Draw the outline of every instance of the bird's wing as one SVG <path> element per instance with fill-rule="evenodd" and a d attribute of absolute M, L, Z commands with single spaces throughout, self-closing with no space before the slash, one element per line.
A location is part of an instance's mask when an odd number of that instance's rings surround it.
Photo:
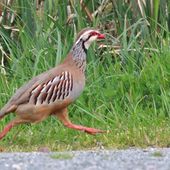
<path fill-rule="evenodd" d="M 73 88 L 73 78 L 70 72 L 66 71 L 64 71 L 59 74 L 51 78 L 44 82 L 44 81 L 40 83 L 36 84 L 36 86 L 31 90 L 29 95 L 29 99 L 28 103 L 37 105 L 44 104 L 49 104 L 57 101 L 58 100 L 63 100 L 67 97 L 68 97 Z"/>
<path fill-rule="evenodd" d="M 54 102 L 58 100 L 63 100 L 67 97 L 68 97 L 73 88 L 73 78 L 72 74 L 68 71 L 61 69 L 62 70 L 58 69 L 57 70 L 56 72 L 53 68 L 52 70 L 46 72 L 39 75 L 35 77 L 27 83 L 18 89 L 14 95 L 13 95 L 9 101 L 0 112 L 3 114 L 13 111 L 18 107 L 18 105 L 30 103 L 31 104 L 37 105 L 42 104 L 48 104 Z"/>

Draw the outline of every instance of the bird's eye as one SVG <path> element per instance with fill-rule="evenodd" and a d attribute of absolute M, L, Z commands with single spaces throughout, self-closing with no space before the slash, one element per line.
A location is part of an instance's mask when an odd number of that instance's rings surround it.
<path fill-rule="evenodd" d="M 99 34 L 96 32 L 91 32 L 91 36 L 95 36 Z"/>

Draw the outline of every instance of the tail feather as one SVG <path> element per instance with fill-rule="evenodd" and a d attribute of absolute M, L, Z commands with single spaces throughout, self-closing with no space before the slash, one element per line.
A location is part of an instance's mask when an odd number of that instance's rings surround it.
<path fill-rule="evenodd" d="M 0 120 L 2 118 L 7 114 L 14 111 L 14 109 L 15 111 L 17 107 L 15 106 L 17 105 L 11 105 L 10 107 L 7 103 L 0 111 Z"/>
<path fill-rule="evenodd" d="M 4 117 L 6 113 L 3 107 L 0 111 L 0 119 Z"/>

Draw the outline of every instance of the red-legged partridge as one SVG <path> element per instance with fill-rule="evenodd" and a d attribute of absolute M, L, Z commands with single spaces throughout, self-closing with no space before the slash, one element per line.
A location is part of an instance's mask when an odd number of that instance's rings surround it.
<path fill-rule="evenodd" d="M 68 54 L 65 60 L 59 65 L 54 68 L 39 75 L 35 77 L 28 82 L 20 88 L 15 93 L 8 102 L 0 111 L 0 118 L 11 112 L 15 112 L 17 117 L 8 124 L 6 126 L 0 134 L 0 140 L 4 137 L 10 129 L 16 125 L 23 123 L 32 122 L 32 123 L 39 122 L 51 115 L 58 117 L 59 119 L 66 127 L 86 132 L 90 134 L 94 134 L 98 133 L 103 132 L 102 130 L 91 128 L 73 124 L 69 119 L 67 109 L 68 105 L 75 101 L 80 94 L 83 90 L 85 85 L 85 74 L 84 74 L 86 66 L 86 53 L 91 43 L 97 39 L 103 39 L 106 37 L 97 30 L 90 28 L 86 28 L 81 31 L 78 35 L 76 40 L 72 48 Z"/>

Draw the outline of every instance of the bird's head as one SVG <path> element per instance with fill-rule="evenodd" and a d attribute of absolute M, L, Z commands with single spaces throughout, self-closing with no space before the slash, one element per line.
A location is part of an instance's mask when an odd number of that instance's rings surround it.
<path fill-rule="evenodd" d="M 98 30 L 91 28 L 86 28 L 81 31 L 79 33 L 76 40 L 75 44 L 78 44 L 81 40 L 83 44 L 85 49 L 87 50 L 88 49 L 92 42 L 98 39 L 104 39 L 105 37 L 105 35 L 100 33 Z"/>

